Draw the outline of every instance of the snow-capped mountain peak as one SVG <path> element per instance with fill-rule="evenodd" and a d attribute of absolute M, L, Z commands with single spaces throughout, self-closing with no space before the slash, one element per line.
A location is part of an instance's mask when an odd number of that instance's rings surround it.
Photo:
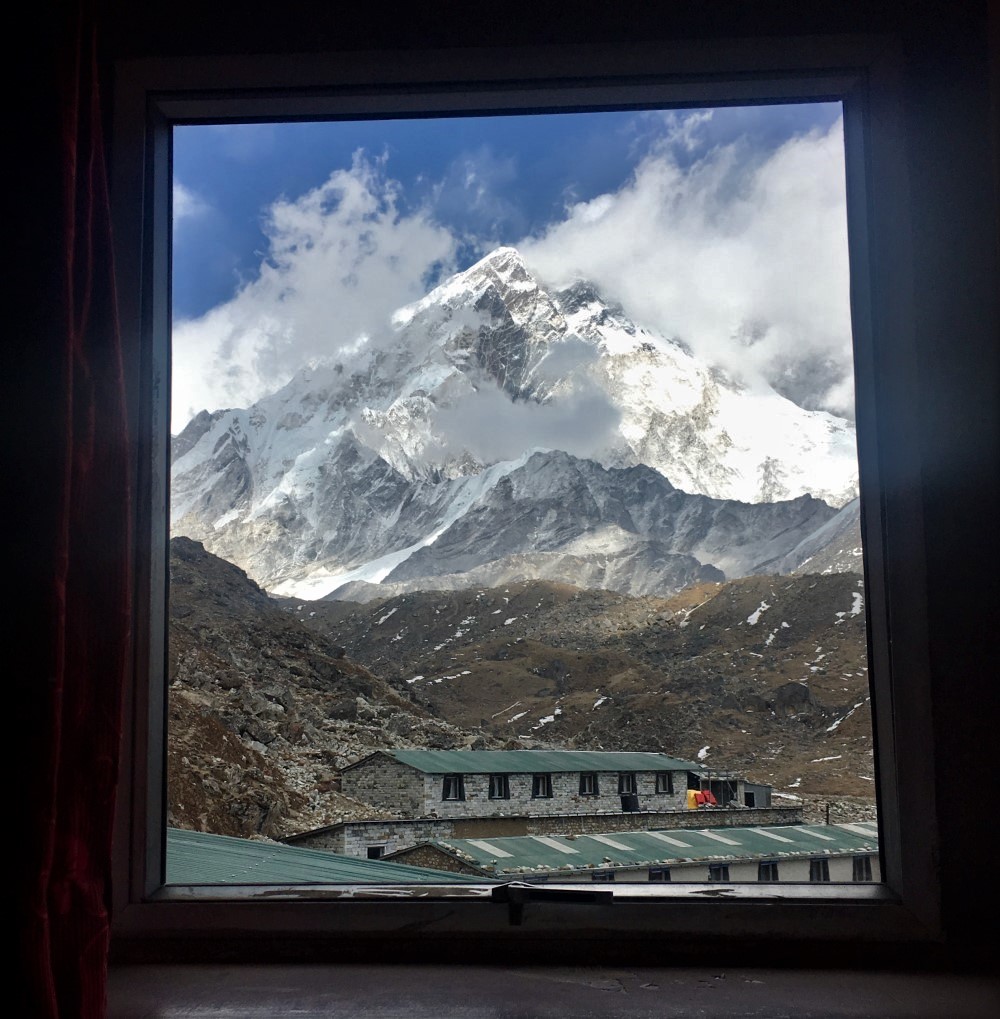
<path fill-rule="evenodd" d="M 645 330 L 586 281 L 553 291 L 532 275 L 517 250 L 504 246 L 433 289 L 422 299 L 396 312 L 387 333 L 351 364 L 332 359 L 303 369 L 282 389 L 249 408 L 198 415 L 174 442 L 172 526 L 240 565 L 265 586 L 322 593 L 322 585 L 350 579 L 416 579 L 413 571 L 461 530 L 460 572 L 476 567 L 474 521 L 478 517 L 505 535 L 490 555 L 557 554 L 562 542 L 578 552 L 590 528 L 614 527 L 673 556 L 694 551 L 664 542 L 664 517 L 654 527 L 637 508 L 607 518 L 613 498 L 606 493 L 573 526 L 567 525 L 567 461 L 593 464 L 600 489 L 625 483 L 619 469 L 643 465 L 649 499 L 706 499 L 752 506 L 800 500 L 806 493 L 838 507 L 856 496 L 856 452 L 852 425 L 825 412 L 806 411 L 772 391 L 746 391 L 694 358 L 678 343 Z M 503 526 L 496 507 L 516 489 L 522 502 L 549 507 L 530 536 Z M 745 570 L 748 556 L 724 553 L 719 546 L 715 559 Z M 813 518 L 814 506 L 791 528 L 800 542 Z M 520 483 L 530 465 L 535 495 Z M 706 563 L 707 550 L 699 545 L 693 565 Z"/>

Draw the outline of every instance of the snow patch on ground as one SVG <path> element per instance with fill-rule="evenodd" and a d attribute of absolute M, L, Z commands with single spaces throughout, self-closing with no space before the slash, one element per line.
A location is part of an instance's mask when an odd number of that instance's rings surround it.
<path fill-rule="evenodd" d="M 751 625 L 756 625 L 762 613 L 768 610 L 771 606 L 766 601 L 762 600 L 759 607 L 747 617 L 747 623 Z"/>

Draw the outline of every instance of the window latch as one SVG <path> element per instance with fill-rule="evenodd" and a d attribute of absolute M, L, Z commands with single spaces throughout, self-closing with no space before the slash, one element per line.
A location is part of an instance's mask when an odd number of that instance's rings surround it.
<path fill-rule="evenodd" d="M 533 901 L 584 904 L 610 905 L 614 900 L 613 889 L 582 889 L 550 888 L 529 883 L 513 881 L 492 888 L 491 897 L 492 902 L 507 904 L 510 925 L 522 925 L 525 904 Z"/>

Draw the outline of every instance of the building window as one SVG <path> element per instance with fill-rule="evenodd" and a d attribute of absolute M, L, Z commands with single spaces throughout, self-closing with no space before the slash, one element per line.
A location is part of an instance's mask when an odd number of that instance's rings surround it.
<path fill-rule="evenodd" d="M 829 865 L 829 860 L 825 858 L 810 859 L 810 873 L 809 878 L 810 882 L 830 882 Z"/>
<path fill-rule="evenodd" d="M 872 873 L 872 866 L 871 857 L 867 855 L 853 856 L 853 881 L 858 882 L 870 882 L 873 880 Z"/>
<path fill-rule="evenodd" d="M 665 866 L 658 866 L 648 868 L 648 882 L 671 882 L 671 877 L 670 868 Z"/>
<path fill-rule="evenodd" d="M 746 791 L 744 795 L 744 802 L 746 807 L 751 808 L 756 808 L 756 797 L 754 792 L 750 791 Z"/>
<path fill-rule="evenodd" d="M 760 882 L 775 882 L 779 881 L 778 866 L 778 861 L 774 860 L 768 860 L 766 861 L 760 861 L 758 865 L 758 873 L 757 880 Z"/>
<path fill-rule="evenodd" d="M 442 795 L 443 800 L 465 800 L 464 781 L 462 774 L 450 774 L 444 776 L 443 782 Z"/>
<path fill-rule="evenodd" d="M 726 863 L 715 863 L 709 865 L 708 881 L 713 882 L 730 882 L 729 869 L 729 865 Z"/>
<path fill-rule="evenodd" d="M 662 794 L 674 794 L 673 774 L 670 772 L 658 772 L 656 775 L 656 792 Z"/>
<path fill-rule="evenodd" d="M 637 793 L 637 787 L 636 774 L 633 772 L 619 773 L 618 791 L 620 795 Z"/>
<path fill-rule="evenodd" d="M 509 776 L 505 774 L 491 774 L 489 780 L 489 799 L 510 799 Z"/>
<path fill-rule="evenodd" d="M 600 870 L 592 872 L 591 879 L 594 882 L 615 882 L 615 872 L 612 870 Z"/>
<path fill-rule="evenodd" d="M 598 781 L 598 777 L 596 773 L 584 773 L 580 775 L 579 795 L 584 796 L 596 796 L 599 794 Z"/>
<path fill-rule="evenodd" d="M 545 774 L 535 774 L 532 780 L 532 798 L 552 798 L 552 784 L 551 775 Z"/>
<path fill-rule="evenodd" d="M 367 859 L 381 859 L 385 852 L 386 847 L 383 843 L 378 845 L 371 845 L 367 847 L 366 853 Z"/>

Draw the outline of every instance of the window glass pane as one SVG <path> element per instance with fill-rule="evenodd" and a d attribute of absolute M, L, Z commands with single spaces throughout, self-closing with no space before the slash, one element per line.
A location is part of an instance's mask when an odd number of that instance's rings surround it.
<path fill-rule="evenodd" d="M 860 881 L 878 850 L 854 415 L 841 104 L 800 103 L 757 107 L 186 127 L 173 129 L 172 425 L 168 767 L 169 830 L 279 841 L 358 859 L 377 841 L 388 857 L 437 839 L 495 841 L 554 815 L 542 837 L 584 836 L 602 852 L 576 869 L 553 863 L 553 873 L 585 880 L 608 852 L 629 854 L 635 879 L 732 853 L 735 881 L 777 880 L 776 849 L 804 864 L 821 844 L 839 879 Z M 548 860 L 526 842 L 487 857 L 497 879 Z"/>
<path fill-rule="evenodd" d="M 828 882 L 830 878 L 829 860 L 825 858 L 821 859 L 814 859 L 810 861 L 810 866 L 809 877 L 811 882 Z"/>

